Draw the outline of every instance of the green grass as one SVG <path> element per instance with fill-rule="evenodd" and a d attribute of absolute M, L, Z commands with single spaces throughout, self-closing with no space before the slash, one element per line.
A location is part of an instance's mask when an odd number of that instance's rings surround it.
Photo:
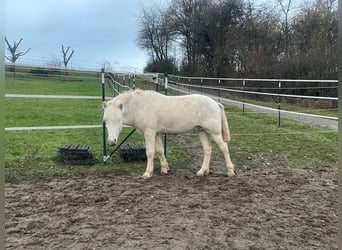
<path fill-rule="evenodd" d="M 6 131 L 5 136 L 5 167 L 6 181 L 10 182 L 48 178 L 67 178 L 78 175 L 99 174 L 109 171 L 120 171 L 129 174 L 141 174 L 145 171 L 146 162 L 124 162 L 116 152 L 106 165 L 102 165 L 102 128 L 92 129 L 51 130 L 35 131 Z M 277 128 L 277 117 L 256 113 L 246 113 L 244 116 L 239 108 L 227 106 L 226 110 L 232 136 L 232 140 L 229 144 L 232 159 L 238 171 L 242 168 L 265 167 L 337 167 L 337 131 L 317 126 L 313 126 L 288 120 L 282 118 L 282 128 Z M 29 126 L 86 125 L 101 124 L 102 116 L 101 100 L 42 99 L 10 98 L 5 98 L 5 107 L 6 127 Z M 67 82 L 57 78 L 35 77 L 25 78 L 21 76 L 16 78 L 10 77 L 6 78 L 6 93 L 90 95 L 100 95 L 101 87 L 98 81 L 86 79 L 82 82 L 75 81 Z M 66 166 L 57 160 L 57 147 L 63 143 L 76 143 L 89 144 L 92 152 L 98 162 L 93 166 Z M 168 141 L 167 155 L 171 169 L 184 168 L 191 161 L 184 148 L 170 137 Z M 137 79 L 136 86 L 142 89 L 155 89 L 154 85 Z M 127 143 L 143 142 L 143 136 L 136 131 Z M 123 129 L 120 139 L 124 138 L 131 129 Z M 156 171 L 158 171 L 159 164 L 156 158 Z M 169 91 L 169 95 L 178 93 Z M 78 78 L 83 77 L 79 72 Z"/>
<path fill-rule="evenodd" d="M 255 113 L 249 113 L 242 115 L 238 108 L 228 107 L 226 109 L 232 136 L 231 148 L 237 165 L 249 167 L 276 166 L 305 167 L 337 167 L 337 131 L 318 126 L 301 123 L 286 119 L 282 119 L 282 124 L 279 129 L 277 123 L 277 118 L 274 116 Z"/>
<path fill-rule="evenodd" d="M 108 171 L 123 171 L 129 174 L 137 174 L 142 175 L 146 166 L 146 162 L 142 161 L 132 162 L 126 162 L 122 160 L 117 151 L 113 156 L 105 165 L 102 162 L 103 149 L 102 148 L 102 129 L 71 129 L 67 130 L 33 131 L 14 131 L 6 132 L 5 144 L 6 146 L 5 159 L 6 181 L 13 182 L 23 180 L 31 180 L 56 177 L 70 177 L 81 174 Z M 57 156 L 58 146 L 65 143 L 68 144 L 88 144 L 92 153 L 96 159 L 96 164 L 93 166 L 66 166 L 61 163 Z M 182 148 L 177 147 L 175 144 L 168 142 L 168 160 L 170 165 L 175 169 L 183 167 L 186 163 L 188 159 Z M 131 143 L 144 142 L 143 136 L 139 132 L 135 132 L 132 137 L 128 139 L 127 143 Z M 125 128 L 121 134 L 119 140 L 121 140 L 130 132 L 131 128 Z M 156 160 L 156 172 L 159 168 L 159 164 Z M 111 153 L 113 149 L 109 147 L 107 154 Z"/>
<path fill-rule="evenodd" d="M 94 125 L 102 123 L 102 100 L 66 99 L 46 99 L 24 98 L 7 98 L 5 108 L 6 111 L 5 116 L 5 126 L 8 127 L 35 126 L 49 126 L 72 125 Z"/>
<path fill-rule="evenodd" d="M 5 89 L 6 93 L 15 94 L 26 94 L 67 95 L 88 95 L 101 96 L 101 85 L 100 87 L 101 79 L 99 78 L 86 78 L 77 80 L 71 77 L 61 79 L 54 77 L 35 77 L 30 75 L 26 75 L 21 76 L 11 77 L 6 77 L 6 84 Z"/>

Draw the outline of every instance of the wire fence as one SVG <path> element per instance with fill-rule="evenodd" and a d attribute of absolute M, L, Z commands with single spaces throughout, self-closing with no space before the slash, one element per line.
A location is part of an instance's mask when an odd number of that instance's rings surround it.
<path fill-rule="evenodd" d="M 205 93 L 220 101 L 227 99 L 225 93 L 230 93 L 238 94 L 240 99 L 230 100 L 243 109 L 243 114 L 254 113 L 260 113 L 264 111 L 250 109 L 246 110 L 245 108 L 256 104 L 250 103 L 247 95 L 256 95 L 272 97 L 276 99 L 278 106 L 275 108 L 265 107 L 274 111 L 283 113 L 287 112 L 294 113 L 301 115 L 309 115 L 313 117 L 338 120 L 337 116 L 332 116 L 312 114 L 308 114 L 301 112 L 296 112 L 289 110 L 280 110 L 280 102 L 285 98 L 293 98 L 308 99 L 322 101 L 332 101 L 337 103 L 338 96 L 310 96 L 287 94 L 282 93 L 285 89 L 290 90 L 304 89 L 308 90 L 323 89 L 333 89 L 337 88 L 338 80 L 299 80 L 277 79 L 257 79 L 223 78 L 187 77 L 169 75 L 170 88 L 183 93 Z M 90 79 L 100 83 L 101 77 L 101 72 L 95 69 L 83 71 L 75 70 L 70 70 L 66 73 L 63 68 L 43 67 L 39 67 L 24 65 L 16 66 L 15 75 L 11 70 L 12 64 L 6 65 L 6 77 L 21 77 L 25 78 L 34 77 L 56 77 L 60 78 L 65 77 L 70 80 L 81 79 Z M 152 86 L 163 85 L 163 79 L 156 74 L 153 73 L 139 74 L 123 72 L 116 73 L 110 72 L 106 72 L 105 77 L 107 83 L 113 91 L 114 96 L 123 91 L 136 87 L 136 77 L 144 80 Z M 80 99 L 100 99 L 100 96 L 72 96 L 50 95 L 26 95 L 7 93 L 4 97 L 11 98 L 54 98 L 61 99 L 65 98 Z M 330 111 L 334 112 L 338 109 L 334 108 L 308 109 L 303 112 L 322 112 Z M 78 126 L 54 126 L 46 127 L 40 129 L 73 129 Z M 6 131 L 29 130 L 31 127 L 5 128 Z M 294 87 L 289 85 L 298 83 L 305 84 L 311 83 L 311 86 Z M 251 86 L 257 83 L 267 84 L 262 86 Z M 81 125 L 77 128 L 87 128 L 89 125 Z M 40 127 L 32 127 L 32 130 L 38 130 Z M 316 86 L 323 83 L 332 85 Z M 274 92 L 262 92 L 262 91 L 270 90 Z M 95 126 L 101 126 L 99 125 L 91 125 L 88 127 Z"/>
<path fill-rule="evenodd" d="M 26 79 L 38 77 L 47 78 L 52 78 L 62 80 L 74 81 L 93 80 L 99 80 L 101 76 L 100 70 L 95 69 L 82 69 L 84 70 L 66 68 L 58 67 L 42 67 L 27 65 L 21 65 L 5 64 L 5 74 L 6 78 L 24 78 Z"/>
<path fill-rule="evenodd" d="M 184 93 L 199 93 L 209 95 L 215 97 L 218 101 L 230 99 L 230 103 L 236 105 L 241 106 L 244 114 L 246 111 L 245 107 L 259 106 L 266 106 L 274 110 L 278 110 L 278 113 L 290 112 L 300 114 L 329 119 L 338 120 L 338 114 L 337 110 L 338 106 L 338 80 L 318 80 L 274 79 L 257 79 L 235 78 L 219 78 L 197 77 L 189 77 L 170 75 L 170 82 L 176 91 Z"/>
<path fill-rule="evenodd" d="M 319 96 L 321 98 L 326 97 L 330 100 L 337 100 L 338 94 L 338 80 L 319 80 L 287 79 L 259 79 L 237 78 L 218 78 L 196 77 L 188 77 L 169 75 L 170 80 L 186 86 L 195 87 L 195 86 L 203 88 L 228 91 L 232 92 L 250 94 L 261 94 L 270 95 L 274 94 L 294 97 L 303 98 L 314 98 Z M 307 94 L 298 94 L 300 93 L 309 93 Z M 268 93 L 264 91 L 268 89 Z"/>
<path fill-rule="evenodd" d="M 158 75 L 154 74 L 146 74 L 116 73 L 108 72 L 105 74 L 95 71 L 88 71 L 83 75 L 76 71 L 70 71 L 65 76 L 63 71 L 48 73 L 48 77 L 54 77 L 70 79 L 75 80 L 84 78 L 98 84 L 101 80 L 102 90 L 107 83 L 107 89 L 112 90 L 113 96 L 130 89 L 134 89 L 143 81 L 153 89 L 157 89 L 167 88 L 163 79 L 158 80 Z M 104 163 L 114 154 L 121 144 L 125 142 L 135 130 L 131 128 L 131 132 L 122 140 L 120 145 L 110 153 L 106 146 L 106 134 L 105 123 L 101 124 L 81 125 L 59 126 L 6 127 L 5 131 L 9 133 L 23 131 L 37 131 L 38 134 L 41 131 L 47 131 L 81 129 L 102 129 L 102 136 L 103 151 L 102 155 Z M 252 136 L 260 138 L 267 138 L 287 136 L 294 138 L 301 135 L 307 135 L 310 137 L 315 134 L 330 135 L 335 136 L 337 130 L 331 130 L 307 129 L 299 131 L 280 130 L 276 132 L 273 126 L 268 132 L 263 131 L 257 132 L 233 133 L 234 138 L 247 138 Z M 217 93 L 219 90 L 219 96 L 212 96 L 222 102 L 225 98 L 220 93 L 231 90 L 252 92 L 247 90 L 241 90 L 233 88 L 225 89 L 220 87 L 202 86 L 198 86 L 190 84 L 177 83 L 170 81 L 169 88 L 185 91 L 195 92 L 206 90 L 212 90 Z M 36 95 L 32 94 L 28 95 L 7 93 L 5 96 L 7 98 L 23 98 L 66 99 L 100 99 L 105 100 L 113 97 L 107 96 L 103 91 L 103 96 L 87 96 L 65 95 Z M 17 76 L 25 78 L 30 77 L 47 77 L 46 75 L 32 72 L 33 67 L 24 67 Z M 261 111 L 250 110 L 248 111 L 244 110 L 245 113 L 228 111 L 229 115 L 234 113 L 235 117 L 250 113 L 261 113 Z M 166 135 L 164 138 L 164 151 L 166 154 Z M 138 84 L 136 81 L 136 77 L 141 79 Z M 247 94 L 246 92 L 236 92 L 238 93 Z M 275 96 L 271 92 L 269 96 Z M 9 71 L 9 74 L 14 73 Z"/>

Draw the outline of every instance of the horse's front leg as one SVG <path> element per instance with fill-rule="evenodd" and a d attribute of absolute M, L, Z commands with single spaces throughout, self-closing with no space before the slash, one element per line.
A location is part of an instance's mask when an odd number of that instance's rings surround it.
<path fill-rule="evenodd" d="M 160 162 L 161 169 L 160 173 L 163 174 L 167 174 L 169 170 L 168 163 L 164 153 L 164 150 L 162 142 L 161 134 L 159 132 L 156 136 L 156 140 L 155 145 L 156 143 L 156 149 Z"/>
<path fill-rule="evenodd" d="M 152 130 L 147 130 L 144 132 L 145 142 L 146 151 L 147 161 L 147 165 L 144 175 L 143 173 L 143 178 L 145 178 L 146 179 L 151 177 L 153 173 L 153 164 L 155 153 L 155 146 L 156 136 L 156 132 Z"/>

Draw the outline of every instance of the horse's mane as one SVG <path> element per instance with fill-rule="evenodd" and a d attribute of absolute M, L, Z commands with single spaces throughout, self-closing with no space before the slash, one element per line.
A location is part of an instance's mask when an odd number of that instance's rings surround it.
<path fill-rule="evenodd" d="M 139 95 L 145 92 L 149 92 L 150 91 L 145 91 L 140 89 L 136 89 L 134 90 L 129 90 L 125 92 L 121 93 L 117 96 L 113 98 L 110 102 L 114 102 L 119 101 L 123 103 L 125 103 L 129 100 L 132 95 Z"/>

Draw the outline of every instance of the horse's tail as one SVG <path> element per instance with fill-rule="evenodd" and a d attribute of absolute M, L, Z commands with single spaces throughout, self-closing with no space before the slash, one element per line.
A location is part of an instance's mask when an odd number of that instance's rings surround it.
<path fill-rule="evenodd" d="M 227 119 L 225 114 L 224 107 L 222 104 L 219 104 L 221 111 L 221 131 L 223 140 L 226 142 L 230 141 L 230 133 Z"/>

